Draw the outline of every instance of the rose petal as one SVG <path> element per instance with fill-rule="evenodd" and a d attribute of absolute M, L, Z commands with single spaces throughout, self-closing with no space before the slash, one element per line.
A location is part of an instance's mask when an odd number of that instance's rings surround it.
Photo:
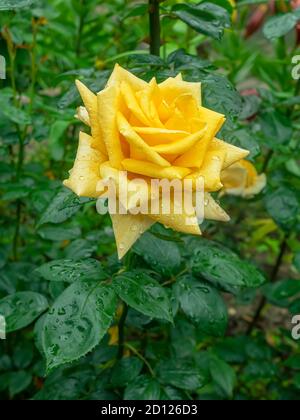
<path fill-rule="evenodd" d="M 92 138 L 88 135 L 80 131 L 79 139 L 79 143 L 76 157 L 73 168 L 70 171 L 70 177 L 63 182 L 66 187 L 70 188 L 73 192 L 79 196 L 90 197 L 98 197 L 99 195 L 96 189 L 97 184 L 100 179 L 100 175 L 99 170 L 100 164 L 106 160 L 105 156 L 91 146 L 92 142 Z"/>
<path fill-rule="evenodd" d="M 171 165 L 167 160 L 163 158 L 155 151 L 135 132 L 126 119 L 120 112 L 117 115 L 117 122 L 120 132 L 128 142 L 131 145 L 145 156 L 145 159 L 158 165 L 163 167 Z"/>
<path fill-rule="evenodd" d="M 98 119 L 98 111 L 97 96 L 92 92 L 80 81 L 76 79 L 76 85 L 79 92 L 89 115 L 89 119 L 92 133 L 92 146 L 100 150 L 103 154 L 107 154 L 106 148 L 101 135 L 100 123 Z"/>
<path fill-rule="evenodd" d="M 116 241 L 119 259 L 123 258 L 124 256 L 143 233 L 151 227 L 155 222 L 147 216 L 126 214 L 126 215 L 111 214 L 112 223 Z"/>
<path fill-rule="evenodd" d="M 165 144 L 160 144 L 156 146 L 153 146 L 152 149 L 159 153 L 162 153 L 167 155 L 170 154 L 180 154 L 184 153 L 192 147 L 197 143 L 203 138 L 205 134 L 207 129 L 206 125 L 205 124 L 203 129 L 201 130 L 180 140 L 174 141 L 173 143 Z"/>
<path fill-rule="evenodd" d="M 98 119 L 100 124 L 102 136 L 104 140 L 108 154 L 109 160 L 112 166 L 116 168 L 121 168 L 121 162 L 124 158 L 122 150 L 119 132 L 116 119 L 117 113 L 119 108 L 120 96 L 119 88 L 115 85 L 111 85 L 113 86 L 108 87 L 102 91 L 97 95 L 98 99 Z"/>
<path fill-rule="evenodd" d="M 175 179 L 182 179 L 187 176 L 190 172 L 190 170 L 186 168 L 179 167 L 173 166 L 166 167 L 162 167 L 146 161 L 142 161 L 131 159 L 126 159 L 122 161 L 122 165 L 124 169 L 130 172 L 149 177 L 157 179 L 158 178 L 160 179 L 165 178 L 170 180 Z"/>

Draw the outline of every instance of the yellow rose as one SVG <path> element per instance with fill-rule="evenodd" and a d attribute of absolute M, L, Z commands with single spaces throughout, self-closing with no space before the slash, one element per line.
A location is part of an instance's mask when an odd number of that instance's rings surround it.
<path fill-rule="evenodd" d="M 101 195 L 98 186 L 101 180 L 108 177 L 118 183 L 118 171 L 126 171 L 130 180 L 142 178 L 148 181 L 152 179 L 190 179 L 194 181 L 202 177 L 204 181 L 205 193 L 205 218 L 211 220 L 228 221 L 229 217 L 214 200 L 210 194 L 223 188 L 221 177 L 223 171 L 247 156 L 249 152 L 215 138 L 225 121 L 225 116 L 201 106 L 201 83 L 184 82 L 180 74 L 174 78 L 170 78 L 159 84 L 153 79 L 148 83 L 138 78 L 117 64 L 105 88 L 96 95 L 77 80 L 77 85 L 85 106 L 78 109 L 77 117 L 91 128 L 91 135 L 80 133 L 77 155 L 69 178 L 63 184 L 80 196 L 97 197 Z M 126 253 L 143 232 L 156 222 L 159 222 L 182 233 L 201 234 L 196 215 L 190 224 L 186 224 L 186 214 L 164 214 L 161 210 L 159 214 L 111 214 L 113 226 L 120 259 Z M 121 183 L 120 188 L 128 188 Z M 147 193 L 144 200 L 149 200 Z"/>
<path fill-rule="evenodd" d="M 250 162 L 245 160 L 241 160 L 228 168 L 222 172 L 221 176 L 221 180 L 223 185 L 222 193 L 232 195 L 241 196 L 245 198 L 253 197 L 254 195 L 258 194 L 265 188 L 266 184 L 266 175 L 264 174 L 258 175 L 258 174 L 255 168 Z"/>

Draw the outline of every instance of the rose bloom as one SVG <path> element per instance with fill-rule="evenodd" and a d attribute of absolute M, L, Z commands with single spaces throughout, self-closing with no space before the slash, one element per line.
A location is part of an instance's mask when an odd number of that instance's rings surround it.
<path fill-rule="evenodd" d="M 216 136 L 225 122 L 225 116 L 201 106 L 201 84 L 183 81 L 180 74 L 174 78 L 170 78 L 159 84 L 153 79 L 148 83 L 138 78 L 117 64 L 104 89 L 97 94 L 93 93 L 78 80 L 76 83 L 84 103 L 78 110 L 77 117 L 90 127 L 91 135 L 80 132 L 77 155 L 68 180 L 63 183 L 79 196 L 94 197 L 101 197 L 101 180 L 109 178 L 118 183 L 118 173 L 126 170 L 128 179 L 133 180 L 142 178 L 148 182 L 153 179 L 183 180 L 190 179 L 194 183 L 200 178 L 204 179 L 205 199 L 205 220 L 229 221 L 229 217 L 209 193 L 220 191 L 223 187 L 222 174 L 248 155 L 248 151 L 227 143 Z M 201 235 L 196 215 L 192 215 L 192 223 L 186 223 L 186 214 L 164 214 L 161 210 L 158 214 L 111 214 L 112 222 L 117 244 L 119 257 L 123 257 L 140 235 L 156 222 L 162 223 L 166 226 L 180 232 Z"/>

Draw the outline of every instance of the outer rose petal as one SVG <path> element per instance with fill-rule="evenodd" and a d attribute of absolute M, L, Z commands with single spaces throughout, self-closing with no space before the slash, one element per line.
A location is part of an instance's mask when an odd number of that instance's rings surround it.
<path fill-rule="evenodd" d="M 200 107 L 201 103 L 201 83 L 186 82 L 182 80 L 181 74 L 176 78 L 169 78 L 163 82 L 159 84 L 160 89 L 165 100 L 170 104 L 179 96 L 183 94 L 191 94 L 195 99 Z"/>
<path fill-rule="evenodd" d="M 111 216 L 117 247 L 119 260 L 123 257 L 142 234 L 152 226 L 155 222 L 146 216 L 140 215 L 133 215 L 129 214 L 125 215 L 112 214 Z"/>
<path fill-rule="evenodd" d="M 209 193 L 205 193 L 205 200 L 204 215 L 206 220 L 212 220 L 217 221 L 228 222 L 230 219 L 229 215 L 222 209 L 212 197 Z"/>
<path fill-rule="evenodd" d="M 89 115 L 89 120 L 91 128 L 92 134 L 92 141 L 91 145 L 96 148 L 100 150 L 103 154 L 107 153 L 101 134 L 100 126 L 98 118 L 98 113 L 97 96 L 92 92 L 80 81 L 76 79 L 76 85 L 84 103 L 86 108 Z"/>
<path fill-rule="evenodd" d="M 150 214 L 149 217 L 157 222 L 161 223 L 166 226 L 175 230 L 176 231 L 188 234 L 201 235 L 201 232 L 196 215 L 195 209 L 191 208 L 189 212 L 190 214 L 185 213 L 184 208 L 181 214 L 175 214 L 174 211 L 169 214 L 163 214 L 163 210 L 166 206 L 166 201 L 169 197 L 167 198 L 161 197 L 160 206 L 160 214 Z M 171 209 L 176 206 L 176 202 L 174 205 L 174 197 L 171 196 L 170 201 Z M 186 221 L 189 220 L 189 223 Z"/>
<path fill-rule="evenodd" d="M 204 162 L 200 170 L 187 176 L 187 179 L 192 179 L 196 181 L 199 177 L 203 177 L 204 181 L 204 185 L 205 191 L 209 192 L 213 192 L 217 191 L 221 189 L 223 185 L 221 181 L 221 173 L 224 161 L 224 152 L 207 152 Z"/>
<path fill-rule="evenodd" d="M 90 197 L 98 197 L 99 195 L 96 190 L 97 183 L 100 179 L 99 167 L 102 162 L 106 160 L 105 156 L 91 146 L 92 142 L 92 138 L 88 135 L 80 131 L 79 140 L 79 144 L 76 157 L 73 168 L 70 171 L 70 177 L 63 182 L 66 187 L 70 188 L 73 192 L 79 196 Z"/>
<path fill-rule="evenodd" d="M 107 83 L 107 87 L 109 87 L 116 84 L 120 84 L 123 81 L 127 82 L 135 92 L 143 89 L 147 87 L 148 86 L 147 82 L 146 82 L 139 78 L 135 76 L 131 73 L 120 66 L 120 65 L 116 64 L 112 73 Z"/>
<path fill-rule="evenodd" d="M 225 154 L 223 169 L 225 169 L 232 165 L 232 164 L 237 162 L 243 159 L 248 156 L 250 152 L 244 149 L 239 148 L 231 144 L 225 142 L 216 138 L 214 138 L 209 148 L 209 151 L 215 152 L 217 153 L 224 152 Z"/>
<path fill-rule="evenodd" d="M 75 114 L 75 118 L 76 118 L 85 124 L 85 125 L 90 126 L 91 126 L 90 120 L 88 112 L 86 108 L 82 106 L 81 106 L 77 108 L 77 113 Z"/>
<path fill-rule="evenodd" d="M 121 162 L 124 158 L 121 146 L 120 137 L 118 128 L 117 123 L 117 114 L 119 107 L 120 97 L 120 93 L 119 88 L 115 85 L 106 88 L 102 91 L 98 93 L 98 119 L 100 124 L 102 136 L 104 140 L 111 165 L 119 170 L 121 167 Z"/>

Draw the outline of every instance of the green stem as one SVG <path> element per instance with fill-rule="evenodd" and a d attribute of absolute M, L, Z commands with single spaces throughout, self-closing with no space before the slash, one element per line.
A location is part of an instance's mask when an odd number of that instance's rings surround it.
<path fill-rule="evenodd" d="M 148 361 L 145 358 L 141 353 L 132 346 L 130 344 L 126 343 L 125 346 L 126 347 L 131 351 L 139 358 L 140 358 L 147 367 L 152 377 L 155 377 L 155 373 Z"/>
<path fill-rule="evenodd" d="M 275 264 L 272 271 L 270 278 L 270 282 L 272 283 L 276 282 L 281 265 L 282 265 L 283 259 L 288 247 L 288 244 L 289 234 L 286 234 L 281 244 L 279 253 Z M 260 318 L 261 315 L 267 303 L 267 299 L 265 297 L 261 298 L 261 299 L 259 304 L 252 321 L 249 326 L 247 331 L 247 335 L 250 335 L 255 327 Z"/>
<path fill-rule="evenodd" d="M 125 328 L 125 324 L 128 312 L 128 307 L 126 303 L 123 303 L 123 310 L 119 323 L 118 328 L 119 332 L 118 347 L 118 352 L 117 359 L 121 359 L 123 357 L 124 351 L 124 342 L 125 336 L 124 332 Z"/>
<path fill-rule="evenodd" d="M 159 5 L 159 0 L 149 0 L 149 15 L 150 37 L 150 54 L 158 56 L 160 56 L 161 34 L 160 18 Z"/>

